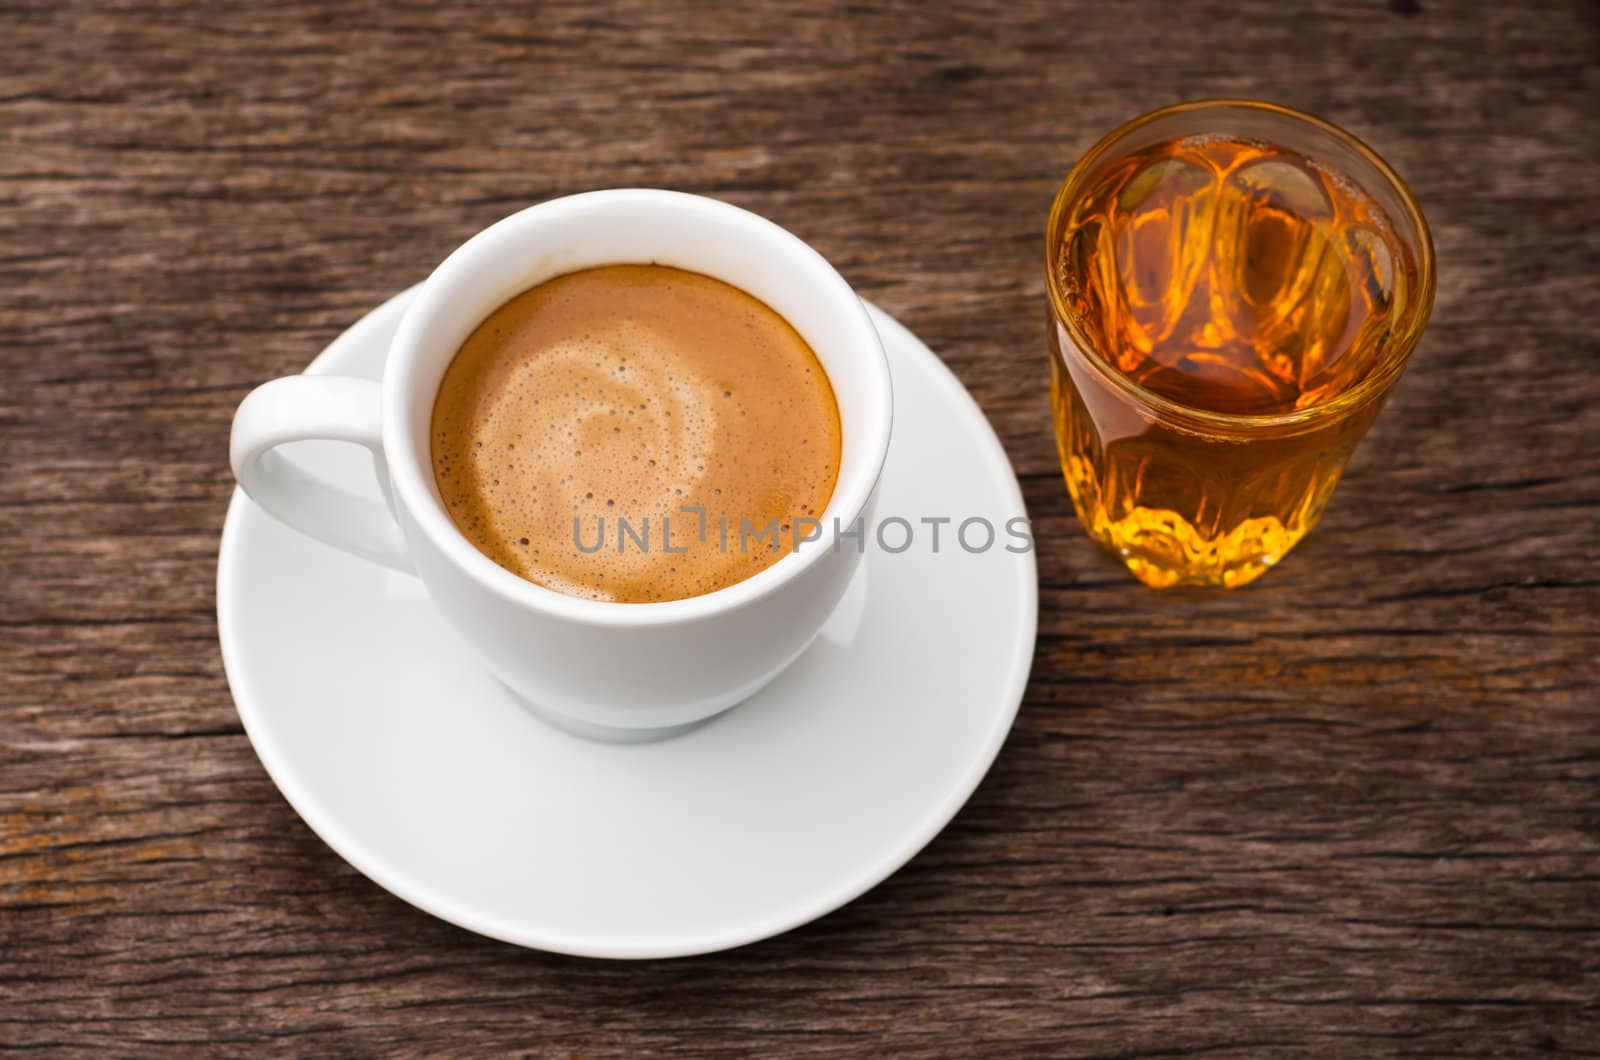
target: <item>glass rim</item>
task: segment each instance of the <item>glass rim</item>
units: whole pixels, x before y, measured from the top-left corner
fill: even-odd
[[[1435,262],[1431,233],[1421,209],[1404,181],[1378,154],[1355,135],[1324,119],[1285,105],[1243,98],[1213,98],[1166,105],[1129,120],[1106,133],[1074,164],[1057,191],[1047,220],[1044,251],[1047,285],[1055,318],[1094,369],[1116,390],[1157,414],[1228,432],[1252,431],[1261,428],[1306,425],[1354,410],[1382,394],[1408,360],[1429,319],[1435,292]],[[1184,404],[1147,389],[1111,366],[1102,351],[1085,335],[1070,312],[1053,259],[1055,237],[1068,204],[1075,199],[1083,181],[1103,163],[1118,144],[1135,131],[1157,121],[1184,113],[1228,109],[1257,111],[1311,127],[1330,136],[1372,166],[1397,194],[1417,243],[1417,295],[1396,334],[1398,340],[1375,367],[1356,384],[1327,403],[1282,412],[1253,414],[1222,413]]]

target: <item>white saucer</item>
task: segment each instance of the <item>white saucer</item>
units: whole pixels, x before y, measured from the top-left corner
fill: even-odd
[[[331,847],[372,880],[423,910],[480,934],[549,951],[617,959],[675,956],[721,950],[781,933],[837,909],[899,869],[948,823],[986,773],[1013,721],[1026,683],[1035,639],[1037,592],[1034,556],[1004,550],[1006,520],[1025,515],[1020,490],[1001,446],[975,403],[937,357],[896,321],[872,309],[889,353],[895,393],[894,435],[881,487],[877,518],[903,517],[916,531],[911,549],[894,555],[869,542],[863,571],[813,647],[772,685],[741,706],[684,736],[650,744],[603,744],[557,731],[517,704],[437,618],[418,582],[318,544],[280,525],[237,491],[226,520],[219,561],[218,613],[223,659],[240,716],[262,763],[292,806]],[[377,378],[411,290],[380,306],[329,346],[307,371]],[[366,453],[355,446],[302,442],[288,453],[316,474],[377,495]],[[1001,530],[996,547],[971,555],[953,540],[957,523],[981,515]],[[934,553],[923,517],[950,517]],[[894,526],[885,539],[897,548],[904,532]]]

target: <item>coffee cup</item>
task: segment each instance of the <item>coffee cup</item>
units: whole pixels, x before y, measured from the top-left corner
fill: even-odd
[[[478,233],[447,258],[424,282],[393,339],[381,382],[320,375],[289,376],[264,384],[246,397],[234,417],[230,456],[235,477],[247,495],[281,522],[320,541],[419,578],[444,620],[508,689],[543,717],[571,731],[598,738],[649,739],[681,731],[736,705],[769,683],[804,652],[844,594],[859,565],[892,426],[891,384],[885,351],[861,301],[822,256],[790,232],[748,211],[705,197],[654,189],[618,189],[574,195],[527,208]],[[612,264],[663,264],[713,277],[754,296],[787,320],[815,353],[832,386],[841,425],[837,481],[813,539],[793,542],[780,560],[741,581],[707,594],[657,603],[617,603],[571,597],[521,578],[477,550],[457,528],[442,504],[429,457],[429,419],[444,372],[469,333],[507,300],[556,276]],[[371,451],[384,506],[306,475],[275,450],[283,444],[309,439],[357,443]]]

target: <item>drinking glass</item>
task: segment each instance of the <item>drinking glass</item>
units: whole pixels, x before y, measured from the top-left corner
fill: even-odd
[[[1434,255],[1425,219],[1403,182],[1375,153],[1347,132],[1309,115],[1259,101],[1219,100],[1175,105],[1135,118],[1104,137],[1073,168],[1054,199],[1046,235],[1054,421],[1064,476],[1080,519],[1091,538],[1118,555],[1147,586],[1239,586],[1254,580],[1284,556],[1320,518],[1352,453],[1396,383],[1426,324],[1434,294]]]

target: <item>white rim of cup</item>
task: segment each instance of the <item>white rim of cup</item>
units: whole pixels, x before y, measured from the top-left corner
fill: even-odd
[[[879,480],[891,433],[893,412],[892,385],[884,346],[859,296],[821,254],[787,229],[757,214],[717,199],[664,189],[626,188],[587,192],[554,199],[525,208],[480,231],[449,255],[430,275],[402,319],[390,349],[382,381],[383,448],[392,490],[422,533],[461,570],[507,600],[566,620],[593,625],[643,627],[690,622],[741,608],[767,596],[838,547],[839,529],[851,527],[862,514]],[[413,453],[415,439],[406,414],[406,398],[422,335],[455,287],[470,281],[480,255],[511,232],[541,224],[552,210],[602,209],[613,204],[636,206],[643,201],[679,211],[701,211],[735,221],[793,261],[799,275],[848,322],[852,345],[858,345],[878,413],[862,424],[842,424],[842,441],[863,456],[849,480],[837,482],[822,516],[823,535],[748,578],[707,594],[672,601],[636,603],[583,600],[536,584],[496,564],[467,540],[444,510],[430,484],[431,471],[394,455]]]

